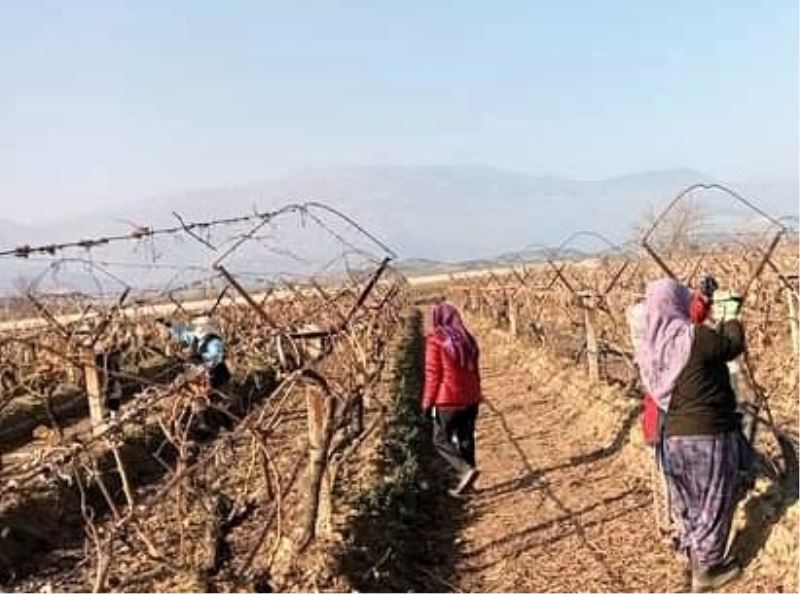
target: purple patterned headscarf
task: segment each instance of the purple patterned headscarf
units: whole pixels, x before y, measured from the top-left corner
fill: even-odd
[[[661,410],[667,411],[676,380],[688,361],[694,334],[694,328],[690,318],[691,292],[687,287],[671,279],[661,279],[647,284],[645,300],[646,313],[644,337],[635,355],[644,386]]]
[[[477,342],[466,328],[457,309],[449,303],[438,303],[433,310],[433,329],[442,340],[445,352],[463,368],[476,369],[479,351]]]

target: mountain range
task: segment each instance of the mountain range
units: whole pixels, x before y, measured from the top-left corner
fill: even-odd
[[[635,229],[647,212],[659,211],[677,193],[691,184],[719,182],[698,171],[679,169],[652,171],[593,181],[587,181],[551,176],[533,176],[520,172],[484,166],[367,166],[304,171],[272,181],[235,187],[198,190],[146,200],[79,217],[29,227],[0,219],[0,250],[23,244],[48,243],[130,231],[131,224],[155,226],[174,223],[173,210],[189,221],[269,210],[288,202],[320,201],[342,210],[387,243],[414,269],[422,261],[450,262],[491,259],[505,253],[515,253],[525,246],[556,245],[575,230],[594,230],[619,243],[632,238]],[[733,183],[733,187],[772,215],[798,215],[798,191],[796,183]],[[709,193],[701,198],[705,215],[731,211],[733,202],[727,197]],[[0,272],[0,280],[19,273],[17,265]]]

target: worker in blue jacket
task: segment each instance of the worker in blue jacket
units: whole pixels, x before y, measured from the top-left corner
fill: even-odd
[[[218,389],[225,385],[230,380],[231,374],[225,362],[225,348],[224,339],[217,323],[210,316],[200,316],[193,319],[190,324],[176,323],[171,323],[161,318],[157,320],[168,328],[173,338],[188,348],[191,361],[204,367],[208,375],[210,384],[212,389]]]

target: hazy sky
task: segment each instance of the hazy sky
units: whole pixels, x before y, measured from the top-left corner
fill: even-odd
[[[798,0],[639,1],[401,2],[378,1],[320,2],[43,2],[1,0],[0,17],[0,218],[28,221],[184,189],[253,182],[307,167],[379,163],[486,163],[534,173],[597,178],[649,169],[686,166],[726,179],[796,178],[798,157]]]

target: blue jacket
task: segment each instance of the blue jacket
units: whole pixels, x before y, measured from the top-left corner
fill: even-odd
[[[224,342],[220,337],[213,335],[209,335],[205,337],[201,337],[195,334],[191,328],[184,324],[173,324],[170,329],[175,339],[190,348],[193,354],[199,356],[202,361],[204,366],[210,369],[222,363],[224,359]]]

